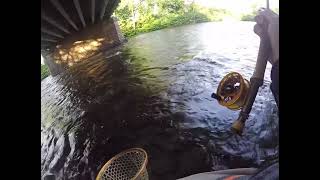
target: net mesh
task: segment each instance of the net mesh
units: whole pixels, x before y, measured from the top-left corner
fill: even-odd
[[[139,180],[148,180],[148,174],[146,169],[147,155],[145,151],[141,149],[135,148],[123,152],[117,155],[113,159],[109,160],[106,164],[101,170],[97,178],[97,180],[128,180],[132,179]],[[136,179],[134,177],[137,175]]]

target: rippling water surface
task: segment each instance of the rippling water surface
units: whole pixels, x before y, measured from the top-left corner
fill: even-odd
[[[218,23],[205,23],[166,29],[140,35],[131,39],[122,47],[111,53],[100,53],[74,66],[66,73],[53,77],[49,77],[41,82],[41,173],[43,177],[54,176],[58,179],[95,179],[96,174],[106,161],[116,154],[125,149],[133,147],[142,147],[148,152],[149,158],[148,169],[151,179],[173,179],[200,172],[221,169],[241,167],[258,166],[265,160],[278,153],[278,122],[276,105],[269,87],[270,81],[270,64],[266,67],[265,82],[258,94],[251,114],[242,137],[232,135],[229,131],[231,125],[238,115],[239,111],[232,111],[220,106],[211,96],[211,92],[215,91],[221,78],[230,71],[240,72],[245,78],[249,79],[253,72],[258,49],[259,39],[253,32],[254,23],[249,22],[227,23]]]

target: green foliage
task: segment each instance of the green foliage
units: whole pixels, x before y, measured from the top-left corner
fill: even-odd
[[[241,20],[242,21],[254,21],[254,17],[257,15],[257,11],[255,11],[251,12],[252,13],[242,15]]]
[[[41,80],[42,80],[48,76],[50,75],[50,73],[49,69],[47,65],[42,65],[41,63]]]
[[[254,17],[258,14],[258,10],[255,8],[252,9],[256,9],[251,12],[252,13],[242,15],[241,18],[242,21],[254,21]],[[273,11],[278,14],[279,14],[279,8],[276,8],[271,10]]]
[[[223,16],[227,14],[226,10],[218,9],[201,7],[193,3],[189,4],[185,4],[183,0],[122,0],[118,7],[115,11],[114,15],[118,18],[120,27],[122,31],[126,37],[131,37],[136,35],[142,33],[153,31],[169,27],[212,21],[221,21]]]
[[[184,2],[181,0],[160,0],[158,1],[160,9],[164,12],[171,13],[178,13],[182,11],[184,6]]]
[[[254,19],[255,15],[251,14],[246,14],[241,17],[241,21],[254,21]]]

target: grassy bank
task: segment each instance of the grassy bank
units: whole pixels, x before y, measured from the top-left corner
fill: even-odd
[[[41,80],[42,80],[51,74],[50,73],[50,72],[47,65],[45,65],[41,64]]]

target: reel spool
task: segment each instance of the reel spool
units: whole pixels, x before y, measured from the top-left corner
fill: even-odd
[[[250,82],[242,77],[240,73],[234,72],[232,72],[228,74],[220,81],[217,91],[217,93],[212,93],[212,98],[216,98],[220,105],[227,107],[229,109],[234,110],[238,110],[242,108],[245,102],[248,91],[250,86]]]

